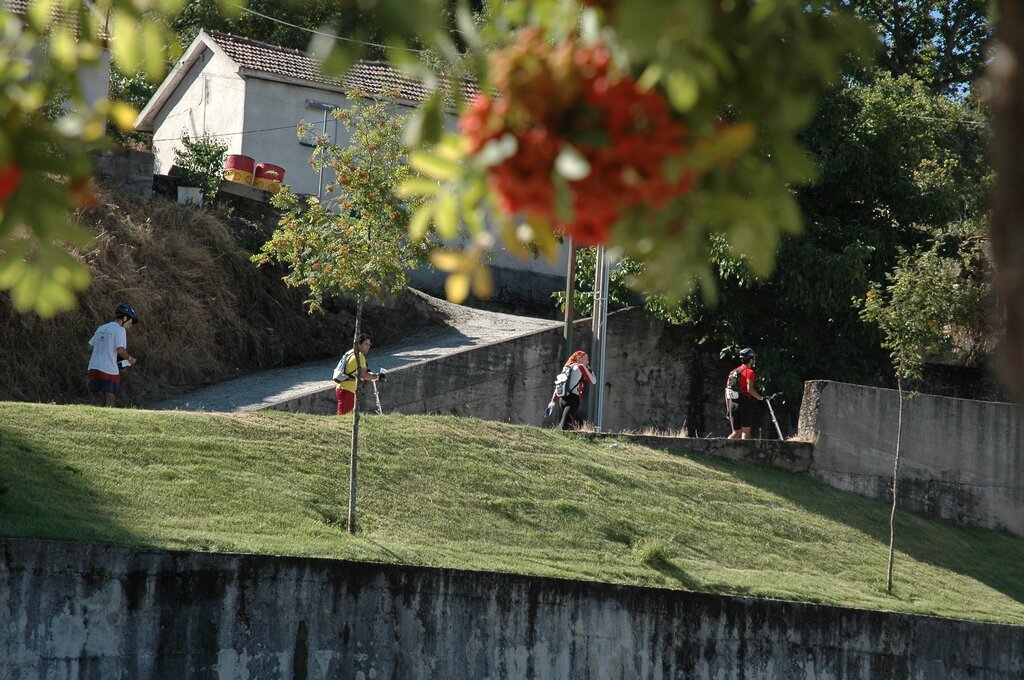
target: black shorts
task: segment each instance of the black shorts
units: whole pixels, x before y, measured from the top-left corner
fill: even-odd
[[[755,418],[755,407],[756,401],[754,398],[741,395],[738,401],[738,407],[733,416],[733,423],[735,428],[748,428],[753,427]]]

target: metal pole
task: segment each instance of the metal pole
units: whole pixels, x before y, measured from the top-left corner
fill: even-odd
[[[323,184],[323,175],[324,171],[323,156],[321,159],[319,174],[318,199],[322,198]],[[325,108],[323,113],[322,136],[326,136],[326,129],[328,113],[328,109]]]
[[[566,361],[573,350],[573,318],[574,314],[573,303],[575,283],[575,271],[576,249],[571,236],[568,241],[569,253],[567,266],[564,321],[563,336],[564,340],[563,344],[562,361]]]
[[[593,290],[592,319],[592,340],[590,354],[592,366],[600,365],[599,360],[601,325],[601,318],[600,314],[603,278],[601,271],[601,262],[603,258],[603,247],[598,245],[595,256],[595,277]],[[597,391],[596,387],[590,391],[588,402],[588,415],[592,422],[597,411]]]
[[[595,392],[597,396],[597,409],[595,421],[595,429],[599,432],[603,431],[603,423],[605,396],[605,387],[607,343],[607,326],[610,266],[606,252],[602,248],[601,257],[602,284],[601,315],[601,332],[599,352],[599,361],[597,369],[597,382]]]

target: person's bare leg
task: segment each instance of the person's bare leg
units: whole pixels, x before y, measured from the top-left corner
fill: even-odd
[[[104,406],[109,407],[114,407],[116,404],[116,395],[113,393],[106,392],[108,393],[104,393],[105,397],[105,401]]]

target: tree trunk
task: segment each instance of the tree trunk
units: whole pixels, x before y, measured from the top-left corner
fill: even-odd
[[[887,577],[887,594],[892,594],[895,534],[895,517],[897,500],[898,480],[898,473],[900,457],[903,414],[903,404],[902,379],[897,377],[899,405],[898,412],[898,423],[892,487],[892,502],[890,518],[890,534]]]
[[[362,296],[357,301],[357,310],[355,320],[355,330],[353,340],[353,349],[356,362],[356,388],[353,412],[353,420],[351,446],[349,490],[349,502],[347,528],[350,534],[356,534],[356,500],[358,456],[358,442],[360,409],[359,400],[359,389],[362,382],[361,374],[365,364],[360,364],[360,353],[358,344],[361,328]]]
[[[991,226],[992,252],[996,270],[995,283],[996,296],[1003,307],[1006,339],[1002,344],[1003,357],[1007,364],[1005,375],[1016,376],[1024,369],[1024,227],[1024,148],[1024,31],[1024,8],[1018,0],[998,0],[999,21],[993,56],[987,68],[988,101],[992,105],[995,143],[992,150],[996,175]],[[1018,398],[1024,398],[1019,382],[1007,381]]]

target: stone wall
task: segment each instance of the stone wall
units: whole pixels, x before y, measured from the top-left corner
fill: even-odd
[[[384,411],[411,414],[440,413],[472,416],[492,420],[538,425],[543,424],[543,411],[551,396],[553,380],[561,366],[562,332],[559,328],[525,334],[509,340],[472,348],[435,359],[419,362],[389,372],[386,381],[378,386]],[[720,400],[706,398],[704,392],[693,390],[693,366],[701,364],[691,338],[681,330],[650,321],[642,309],[632,308],[609,314],[605,390],[605,431],[649,429],[678,430],[688,427],[688,412],[698,411],[717,428],[712,434],[728,434]],[[274,404],[273,409],[331,415],[337,410],[333,387]],[[590,319],[584,319],[575,324],[575,346],[589,351],[591,342]],[[375,409],[372,385],[361,392],[361,409]],[[698,394],[692,407],[690,394]]]
[[[501,574],[311,559],[157,551],[90,544],[5,540],[0,542],[0,677],[33,680],[325,679],[366,680],[377,678],[476,680],[485,678],[566,679],[771,678],[859,678],[874,680],[917,678],[1020,678],[1024,672],[1024,630],[1016,627],[804,604]]]
[[[94,160],[94,172],[98,180],[105,185],[115,187],[129,194],[147,197],[153,195],[153,178],[154,158],[153,154],[126,148],[117,148],[98,155]]]
[[[1024,536],[1024,452],[1021,440],[1019,407],[1013,404],[964,400],[920,394],[904,402],[898,503],[903,507],[961,523],[1002,530]],[[890,499],[899,407],[897,391],[826,381],[807,382],[800,417],[800,435],[815,444],[810,474],[834,487],[877,499]]]

